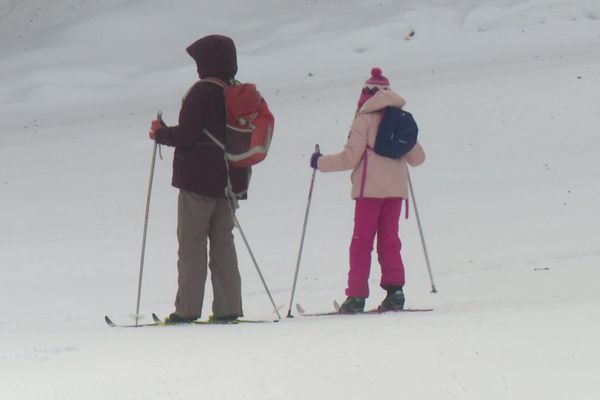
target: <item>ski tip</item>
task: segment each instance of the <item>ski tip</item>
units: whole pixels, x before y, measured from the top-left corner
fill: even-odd
[[[104,317],[106,323],[107,323],[108,326],[113,327],[115,326],[114,322],[107,316]]]
[[[296,310],[301,314],[305,314],[305,310],[303,308],[300,304],[296,303]]]
[[[154,313],[152,313],[152,317],[155,322],[159,323],[164,322]]]

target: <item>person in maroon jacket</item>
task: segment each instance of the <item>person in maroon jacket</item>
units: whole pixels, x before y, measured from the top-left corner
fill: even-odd
[[[203,80],[210,77],[217,78],[224,82],[231,82],[237,72],[237,60],[234,42],[228,36],[210,35],[197,40],[186,49],[189,55],[195,60],[200,80],[190,88],[183,100],[177,126],[165,127],[158,120],[152,121],[149,137],[158,143],[175,147],[173,166],[172,185],[179,189],[178,208],[178,289],[175,302],[175,310],[166,321],[174,323],[189,322],[201,317],[207,268],[210,268],[213,290],[212,319],[234,320],[243,315],[241,296],[241,282],[233,236],[235,204],[227,195],[228,182],[231,182],[232,195],[239,199],[245,199],[251,173],[250,168],[228,168],[222,151],[204,132],[208,132],[224,143],[226,120],[223,89],[217,85]],[[207,255],[207,242],[210,250]]]

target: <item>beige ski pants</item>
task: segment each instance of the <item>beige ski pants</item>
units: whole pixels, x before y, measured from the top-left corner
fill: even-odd
[[[200,318],[202,310],[208,266],[210,270],[213,293],[212,313],[214,317],[242,316],[241,285],[233,234],[234,222],[232,211],[228,204],[228,200],[224,198],[217,199],[203,196],[189,191],[180,190],[178,202],[178,224],[177,233],[179,245],[178,256],[178,289],[175,303],[177,316],[188,318]]]

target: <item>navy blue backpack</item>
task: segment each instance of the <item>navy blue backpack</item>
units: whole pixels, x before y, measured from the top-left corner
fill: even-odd
[[[393,159],[397,159],[401,158],[414,147],[417,141],[418,127],[412,115],[408,112],[396,107],[385,107],[383,115],[377,134],[374,148],[374,152],[379,155]]]

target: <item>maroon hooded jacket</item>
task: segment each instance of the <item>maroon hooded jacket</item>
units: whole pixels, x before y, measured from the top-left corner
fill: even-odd
[[[202,130],[206,129],[223,143],[225,139],[225,127],[226,121],[223,89],[214,83],[199,81],[191,87],[183,100],[179,116],[179,122],[177,126],[160,128],[156,133],[156,143],[175,147],[172,183],[174,187],[214,198],[224,198],[227,182],[227,170],[223,151],[212,142]],[[211,35],[198,40],[186,49],[188,53],[196,62],[200,79],[215,77],[226,82],[233,78],[237,72],[237,62],[235,45],[230,38],[218,35]],[[229,173],[234,192],[240,198],[246,198],[251,168],[230,168]]]

